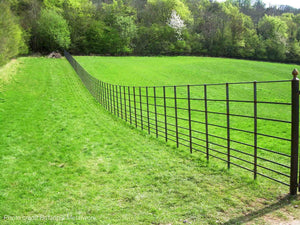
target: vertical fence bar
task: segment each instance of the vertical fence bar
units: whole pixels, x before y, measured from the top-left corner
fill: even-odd
[[[101,103],[100,98],[100,88],[99,88],[101,80],[100,82],[100,80],[96,80],[96,86],[97,100],[100,104]]]
[[[204,95],[205,111],[205,126],[206,132],[205,130],[206,136],[206,157],[208,161],[209,159],[209,146],[208,131],[208,113],[207,98],[207,86],[205,83],[204,88]]]
[[[191,108],[190,93],[190,85],[187,85],[187,92],[188,108],[188,113],[189,129],[189,139],[190,153],[192,153],[192,132],[191,117]]]
[[[102,82],[103,81],[99,80],[98,85],[98,100],[101,105],[102,105]]]
[[[150,126],[150,122],[149,107],[149,100],[148,91],[148,87],[146,87],[146,97],[147,111],[147,123],[148,129],[148,133],[149,135],[151,131]]]
[[[99,103],[102,104],[102,81],[99,80],[98,87],[98,93]]]
[[[164,117],[165,123],[165,140],[167,143],[168,139],[168,135],[167,130],[168,129],[167,124],[167,117],[166,102],[166,95],[165,86],[163,86],[163,93],[164,109],[164,115],[165,119]]]
[[[255,80],[253,83],[254,99],[254,179],[258,178],[257,177],[257,83]]]
[[[116,100],[117,112],[117,116],[120,117],[119,110],[119,98],[118,94],[119,96],[118,89],[118,85],[115,86],[116,92],[115,90],[116,94]]]
[[[114,115],[116,115],[116,108],[115,95],[115,85],[112,85],[112,89],[113,103],[113,107]]]
[[[140,103],[140,114],[141,120],[140,118],[141,122],[141,128],[143,131],[143,120],[142,105],[142,100],[141,87],[139,87],[139,91]]]
[[[93,79],[93,83],[94,93],[94,97],[97,101],[97,80]]]
[[[129,107],[129,114],[130,124],[132,124],[132,120],[131,107],[131,100],[130,87],[128,87],[128,97],[129,101],[128,99]]]
[[[94,95],[97,101],[98,101],[98,82],[96,79],[92,82],[94,82]]]
[[[106,90],[106,85],[107,84],[103,83],[103,90],[104,96],[103,97],[104,99],[103,100],[104,106],[107,110],[107,103]]]
[[[122,88],[123,87],[119,86],[120,100],[120,109],[121,119],[123,119],[123,111],[122,98]]]
[[[112,85],[111,84],[109,85],[110,87],[109,91],[110,95],[110,108],[112,114],[113,112],[113,107],[112,109],[113,105],[112,94],[112,88],[111,87]]]
[[[99,96],[100,98],[99,89],[99,85],[100,81],[96,79],[95,82],[95,92],[97,101],[100,103]]]
[[[116,113],[116,104],[115,89],[116,89],[114,84],[112,84],[112,91],[113,105],[114,115],[118,115]]]
[[[99,102],[99,95],[100,97],[99,92],[99,83],[100,81],[99,80],[95,80],[95,93],[97,102]]]
[[[108,109],[108,102],[107,104],[108,100],[107,89],[107,85],[105,82],[104,85],[105,99],[104,98],[105,102],[105,104],[107,111]]]
[[[106,99],[105,98],[106,104],[106,108],[109,112],[108,99],[109,101],[108,90],[108,86],[109,85],[105,84],[105,93],[106,91],[105,95]]]
[[[135,125],[137,129],[137,117],[136,102],[136,94],[135,87],[133,87],[134,101],[134,109],[135,121]]]
[[[101,105],[103,105],[103,100],[102,102],[103,98],[103,94],[102,83],[104,82],[100,81],[100,89],[99,93],[100,93],[99,97]]]
[[[175,124],[176,140],[176,145],[178,149],[179,146],[178,130],[178,118],[177,103],[177,88],[178,87],[174,86],[174,102],[175,118]]]
[[[109,90],[110,98],[109,96],[110,100],[110,105],[111,113],[114,114],[114,95],[113,88],[113,84],[109,84]]]
[[[102,81],[99,81],[98,89],[99,91],[99,102],[102,106]]]
[[[107,105],[107,110],[110,111],[109,104],[109,92],[108,85],[106,82],[106,95],[107,99],[106,103]]]
[[[103,82],[101,82],[101,103],[105,109],[104,100],[104,89]]]
[[[230,150],[230,116],[229,95],[229,85],[230,84],[226,83],[226,107],[227,123],[227,166],[229,170],[230,168],[230,159],[231,155]]]
[[[110,87],[109,91],[110,95],[110,106],[111,112],[113,115],[113,109],[114,111],[113,106],[113,98],[112,85],[111,84],[109,85]]]
[[[155,114],[155,122],[156,134],[156,138],[158,138],[158,130],[157,117],[157,113],[156,98],[156,87],[153,87],[154,98],[154,102]]]
[[[99,103],[100,103],[100,95],[99,91],[100,89],[99,88],[100,80],[97,80],[96,78],[95,82],[96,94],[97,98],[96,98]]]
[[[126,98],[126,90],[124,85],[123,87],[124,101],[124,112],[125,120],[127,123],[127,113]]]
[[[91,78],[89,76],[90,80],[90,85],[88,89],[92,96],[94,97],[93,88],[93,83]]]
[[[105,109],[105,95],[104,82],[102,82],[102,103]]]
[[[292,136],[291,143],[291,164],[290,185],[290,193],[291,195],[295,195],[297,194],[298,182],[297,184],[298,174],[298,155],[299,133],[299,79],[297,78],[298,72],[296,69],[292,73],[294,77],[292,81],[291,80],[292,100],[292,119],[291,132]]]
[[[106,86],[106,90],[107,94],[106,92],[107,96],[107,105],[108,111],[111,111],[110,106],[110,94],[109,89],[109,85],[107,82]]]

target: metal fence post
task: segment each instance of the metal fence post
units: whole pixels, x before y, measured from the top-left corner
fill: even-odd
[[[109,88],[110,100],[110,109],[112,114],[113,112],[113,107],[112,109],[113,105],[112,94],[112,90],[111,86],[113,85],[109,84],[110,90]]]
[[[107,82],[106,86],[107,100],[107,107],[108,111],[112,112],[111,111],[111,107],[110,102],[111,100],[110,95],[111,97],[109,89],[110,86]]]
[[[132,120],[131,107],[131,99],[130,88],[128,85],[128,97],[129,111],[129,118],[130,124],[132,124]]]
[[[209,159],[209,140],[208,136],[209,138],[208,131],[208,113],[207,98],[207,86],[205,83],[204,88],[204,95],[205,111],[205,126],[206,142],[206,157],[208,161]]]
[[[190,153],[192,153],[192,129],[191,125],[192,127],[191,120],[191,109],[190,94],[190,85],[187,85],[187,92],[188,108],[188,114],[189,130],[189,143]]]
[[[127,112],[126,99],[126,95],[125,91],[126,93],[125,86],[123,86],[124,101],[124,110],[125,116],[124,114],[125,118],[126,123],[127,121]]]
[[[112,100],[113,106],[113,112],[115,116],[116,114],[116,109],[115,94],[115,85],[112,85],[112,96],[113,102]]]
[[[157,117],[157,113],[156,98],[156,87],[153,87],[154,102],[155,116],[155,122],[156,134],[156,138],[158,138],[158,130]]]
[[[178,119],[177,104],[177,88],[178,87],[174,86],[174,102],[175,108],[174,106],[175,112],[175,121],[176,137],[176,144],[177,148],[179,147],[179,143],[178,132]]]
[[[142,100],[141,87],[139,87],[139,93],[140,107],[140,115],[141,119],[140,117],[141,123],[141,128],[143,131],[143,115],[142,104]]]
[[[151,131],[150,126],[150,122],[149,107],[149,100],[148,87],[146,87],[146,97],[147,111],[147,123],[148,129],[148,133],[149,135]]]
[[[137,115],[136,100],[136,95],[135,86],[133,86],[133,90],[134,104],[134,109],[135,121],[135,125],[137,129]]]
[[[106,101],[107,100],[106,93],[106,88],[104,87],[106,87],[104,82],[102,82],[103,96],[103,100],[102,98],[103,104],[105,109],[107,110]]]
[[[229,95],[229,85],[230,84],[226,83],[226,109],[227,125],[227,166],[229,170],[230,168],[231,153],[230,150],[231,150],[230,143],[230,112]]]
[[[103,96],[103,91],[102,87],[103,89],[102,82],[101,80],[100,82],[100,97],[99,95],[100,99],[100,103],[103,107],[103,100],[102,102]]]
[[[122,88],[123,87],[119,86],[120,101],[120,109],[121,119],[123,119],[123,111],[122,96]]]
[[[166,101],[166,95],[165,86],[163,86],[163,93],[164,109],[164,114],[165,130],[165,140],[167,143],[168,139],[168,134],[167,130],[168,132],[167,120],[167,116]]]
[[[118,89],[118,85],[116,85],[115,88],[116,102],[117,112],[116,112],[118,117],[120,117],[119,110],[119,103],[118,96],[119,98],[118,94],[119,96]]]
[[[299,132],[299,80],[296,76],[300,73],[295,69],[292,73],[294,77],[292,81],[291,80],[292,101],[292,113],[291,140],[291,164],[290,185],[290,193],[291,195],[295,195],[297,194],[298,182],[298,154]]]
[[[257,85],[256,80],[253,84],[254,100],[254,179],[258,178],[257,177]]]

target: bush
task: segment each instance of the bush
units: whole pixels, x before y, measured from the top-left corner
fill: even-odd
[[[16,19],[12,13],[8,4],[3,2],[0,5],[1,12],[0,17],[0,65],[2,65],[8,61],[11,58],[21,53],[22,54],[26,54],[28,50],[24,40],[24,33],[18,23]]]
[[[59,14],[54,10],[45,9],[41,11],[41,14],[37,24],[37,36],[38,49],[43,52],[48,51],[53,51],[57,50],[68,49],[70,45],[71,42],[70,37],[70,31],[67,23],[65,19]]]

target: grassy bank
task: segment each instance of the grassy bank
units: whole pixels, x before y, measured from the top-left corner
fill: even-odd
[[[256,182],[242,174],[230,172],[213,162],[209,164],[195,154],[191,155],[184,149],[177,149],[132,128],[109,114],[92,98],[65,59],[20,58],[15,69],[1,70],[0,79],[4,79],[9,72],[11,77],[1,89],[0,116],[0,149],[1,153],[0,166],[1,172],[0,193],[0,207],[1,223],[6,224],[158,224],[181,224],[185,221],[192,224],[232,224],[248,222],[264,223],[261,217],[268,213],[272,219],[290,219],[289,215],[296,216],[297,210],[294,206],[300,203],[296,200],[292,201],[288,198],[281,198],[288,192],[286,188],[268,181]],[[39,216],[63,217],[67,220],[40,220],[26,221],[14,216]],[[95,71],[100,67],[90,61]],[[127,79],[120,76],[119,81]],[[102,68],[106,67],[104,62]]]

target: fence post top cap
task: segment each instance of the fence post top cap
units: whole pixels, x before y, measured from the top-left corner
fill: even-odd
[[[297,69],[294,69],[292,72],[293,77],[294,75],[294,79],[299,79],[297,77],[299,73]]]

